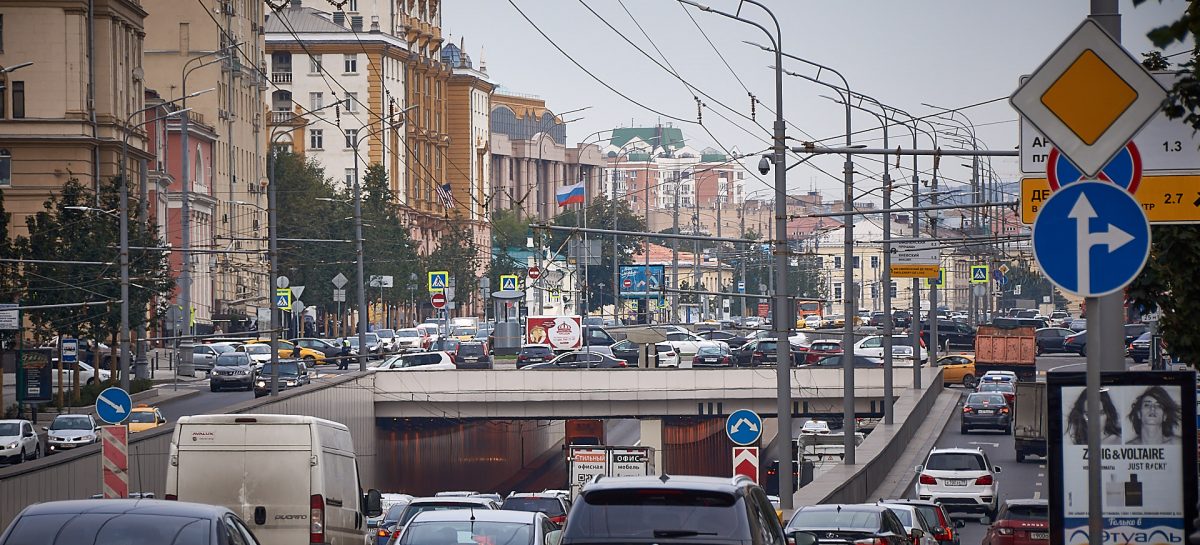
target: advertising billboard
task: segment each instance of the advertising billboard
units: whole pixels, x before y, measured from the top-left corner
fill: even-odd
[[[648,267],[644,265],[623,265],[619,267],[620,289],[620,295],[625,298],[659,298],[665,283],[665,265],[652,265]]]
[[[1196,375],[1190,372],[1131,372],[1103,374],[1100,396],[1102,420],[1102,478],[1100,483],[1103,514],[1089,513],[1088,442],[1085,373],[1048,373],[1047,383],[1050,491],[1050,545],[1088,545],[1089,516],[1103,516],[1104,543],[1162,545],[1186,543],[1196,515]]]

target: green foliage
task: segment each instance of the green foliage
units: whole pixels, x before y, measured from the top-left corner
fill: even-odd
[[[118,209],[118,179],[107,180],[101,187],[99,197],[73,177],[43,205],[43,209],[27,218],[28,236],[18,237],[15,242],[18,254],[27,260],[22,266],[22,303],[29,306],[66,304],[90,301],[109,301],[106,305],[77,306],[31,309],[24,313],[32,324],[35,337],[44,340],[60,332],[101,340],[112,339],[120,329],[120,284],[118,258],[119,235],[118,222],[113,214],[79,208]],[[129,252],[130,276],[130,309],[141,309],[166,300],[175,286],[169,272],[168,254],[158,250],[134,249]],[[131,248],[153,248],[164,246],[153,225],[129,220],[129,244]],[[130,327],[135,328],[152,318],[141,312],[130,311]],[[48,263],[44,261],[91,261],[108,263],[104,265]],[[129,205],[131,214],[136,210],[136,202]],[[165,310],[165,306],[155,309],[156,314]]]
[[[527,238],[532,234],[527,222],[521,216],[519,210],[498,210],[492,214],[491,220],[492,236],[492,246],[504,250],[526,248]]]
[[[592,203],[587,209],[587,224],[589,228],[622,230],[627,231],[645,231],[644,218],[634,212],[624,200],[613,201],[601,196],[592,199]],[[613,271],[613,236],[589,236],[590,239],[600,238],[601,256],[601,264],[588,266],[588,312],[614,303]],[[643,241],[634,237],[626,236],[618,236],[616,246],[618,264],[635,264],[634,256],[640,254]],[[543,239],[553,251],[561,251],[564,256],[567,250],[567,240],[571,235],[558,230],[544,235]],[[562,213],[552,219],[552,224],[560,226],[579,226],[581,219],[573,209]]]
[[[479,287],[478,269],[479,263],[479,250],[473,239],[471,231],[463,226],[450,223],[438,241],[437,248],[428,256],[427,265],[429,271],[440,270],[448,271],[455,282],[455,301],[460,305],[466,305],[476,297]]]
[[[80,387],[79,398],[70,404],[76,407],[83,407],[94,405],[100,393],[106,389],[115,385],[118,381],[114,381],[96,382]],[[135,379],[130,380],[130,394],[134,394],[151,389],[154,383],[148,379]],[[57,406],[57,397],[55,397],[55,406]],[[64,389],[68,387],[68,385],[64,385]]]

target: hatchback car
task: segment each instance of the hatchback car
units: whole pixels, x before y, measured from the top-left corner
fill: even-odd
[[[43,430],[47,431],[47,438],[48,452],[52,453],[92,444],[97,442],[99,429],[98,424],[90,414],[59,414],[48,427],[43,426]]]
[[[982,428],[1003,430],[1005,434],[1012,434],[1012,417],[1010,405],[1001,393],[986,393],[976,392],[968,395],[963,404],[961,417],[960,432],[965,435],[973,429]]]
[[[939,503],[948,510],[979,513],[992,518],[998,509],[998,484],[996,476],[1002,469],[998,466],[992,466],[985,452],[979,449],[957,448],[940,448],[931,450],[924,464],[916,466],[918,478],[914,494],[920,499]]]
[[[840,355],[843,353],[841,342],[834,340],[813,341],[809,346],[804,359],[804,363],[809,364],[814,364],[827,356]]]
[[[539,512],[545,514],[551,522],[560,528],[565,524],[570,507],[569,502],[564,498],[555,494],[535,493],[516,493],[503,500],[500,509],[504,510]]]
[[[32,423],[27,420],[17,420],[0,420],[0,462],[15,464],[27,460],[32,460],[41,457],[42,452],[41,441],[35,432]]]
[[[995,520],[988,529],[982,541],[982,545],[1045,545],[1049,539],[1049,512],[1047,499],[1018,499],[1016,500],[1006,500]]]
[[[110,499],[98,501],[88,499],[49,502],[31,505],[23,510],[0,536],[0,544],[48,544],[61,545],[83,543],[136,545],[259,545],[259,541],[248,527],[235,513],[224,507],[186,502],[146,499]]]
[[[136,433],[150,430],[160,426],[166,423],[166,419],[160,409],[143,404],[140,404],[131,409],[129,416],[126,422],[128,426],[130,433]]]
[[[255,372],[255,365],[249,354],[242,352],[226,352],[218,356],[212,370],[209,374],[209,381],[210,391],[215,392],[224,389],[252,390]]]
[[[388,543],[397,545],[558,545],[562,531],[542,513],[534,512],[460,509],[454,510],[444,510],[423,512],[414,517],[407,525],[396,526],[401,529]]]
[[[799,507],[787,524],[787,533],[804,532],[814,535],[820,544],[838,543],[882,545],[911,545],[911,536],[895,513],[886,507],[875,505],[823,504]]]
[[[976,386],[975,363],[973,355],[952,355],[939,357],[935,365],[943,369],[943,382],[945,385],[956,384],[960,384],[965,387],[973,389]]]
[[[516,367],[520,368],[530,364],[547,362],[554,358],[554,353],[550,346],[546,345],[531,344],[529,345],[523,345],[517,355]]]

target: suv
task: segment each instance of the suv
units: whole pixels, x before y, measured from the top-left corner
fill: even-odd
[[[1049,540],[1049,512],[1047,499],[1014,499],[1005,501],[1004,505],[995,521],[988,529],[982,541],[983,545],[1010,545],[1044,543]]]
[[[745,476],[726,478],[687,476],[664,476],[658,477],[598,477],[584,485],[572,509],[561,540],[562,545],[605,542],[702,543],[722,545],[786,545],[788,541],[775,511],[763,489]]]
[[[978,449],[956,448],[940,448],[931,450],[924,464],[915,467],[919,475],[915,490],[918,499],[936,502],[951,511],[962,511],[985,514],[988,518],[994,518],[998,508],[998,484],[995,475],[1001,471],[1000,466],[992,466],[985,452]]]
[[[976,333],[969,325],[949,320],[938,319],[938,333],[937,346],[946,351],[956,347],[970,349],[974,349]],[[921,332],[920,337],[925,346],[930,346],[930,323],[926,321],[921,324]]]
[[[492,362],[485,343],[474,341],[461,341],[454,355],[454,362],[459,369],[492,369]]]
[[[523,345],[518,352],[516,364],[517,368],[520,368],[530,364],[548,362],[555,358],[552,348],[548,345],[532,344],[528,345]]]

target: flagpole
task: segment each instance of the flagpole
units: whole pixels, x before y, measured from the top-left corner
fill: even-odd
[[[583,249],[582,253],[584,257],[583,266],[583,285],[581,292],[584,316],[590,314],[588,291],[589,287],[588,280],[588,261],[590,258],[590,249],[588,242],[587,232],[584,231],[582,236],[583,242]],[[582,225],[584,229],[587,229],[587,208],[590,203],[588,197],[586,182],[580,182],[584,184],[584,202],[581,206],[582,208]]]

